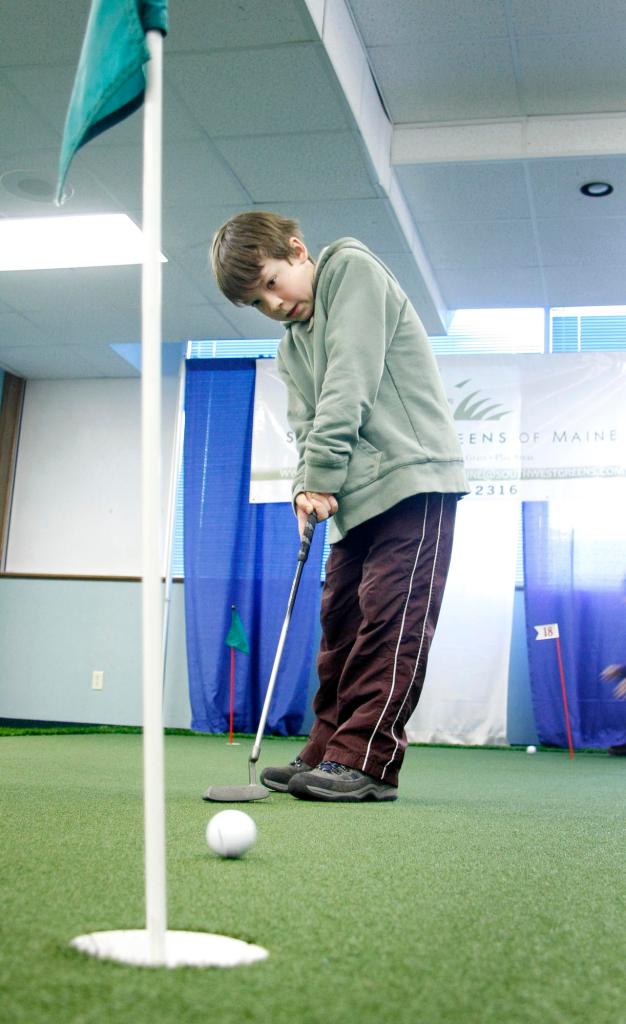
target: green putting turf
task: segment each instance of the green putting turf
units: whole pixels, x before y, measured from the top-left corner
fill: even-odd
[[[625,1022],[624,919],[626,760],[585,752],[570,762],[565,752],[410,747],[396,804],[322,805],[275,794],[263,801],[240,805],[258,824],[258,843],[242,861],[222,861],[208,851],[203,834],[209,817],[228,805],[204,803],[199,796],[209,784],[246,784],[250,737],[229,748],[224,737],[166,736],[168,928],[222,933],[258,943],[270,950],[268,961],[229,970],[135,968],[93,960],[69,949],[70,938],[89,931],[144,927],[141,737],[133,734],[5,736],[0,741],[2,821],[0,1020],[12,1024],[139,1024],[153,1022],[244,1024],[492,1024],[619,1024]],[[299,752],[298,740],[266,739],[260,764],[283,763]]]

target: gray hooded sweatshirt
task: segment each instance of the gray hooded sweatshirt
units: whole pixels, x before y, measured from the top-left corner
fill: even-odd
[[[314,281],[315,304],[313,317],[307,322],[289,322],[277,353],[277,367],[288,388],[288,418],[295,435],[299,459],[292,494],[307,491],[334,493],[340,509],[330,522],[330,543],[343,539],[349,530],[416,493],[435,492],[464,494],[468,490],[462,455],[449,406],[427,335],[411,303],[388,268],[358,240],[344,237],[323,250],[316,266]]]

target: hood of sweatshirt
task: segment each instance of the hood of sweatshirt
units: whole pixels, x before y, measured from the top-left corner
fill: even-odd
[[[342,250],[349,249],[357,250],[365,253],[371,258],[381,265],[386,272],[395,280],[388,267],[365,245],[355,238],[349,237],[344,237],[335,241],[322,249],[316,262],[313,284],[313,291],[315,295],[320,276],[326,265],[333,255]],[[283,326],[288,327],[293,323],[298,321],[285,321]]]
[[[353,249],[366,253],[369,257],[373,259],[393,278],[393,276],[386,265],[365,245],[357,239],[350,237],[344,237],[334,242],[322,249],[320,254],[316,263],[313,288],[315,292],[321,274],[328,261],[333,255],[339,251],[347,249]]]

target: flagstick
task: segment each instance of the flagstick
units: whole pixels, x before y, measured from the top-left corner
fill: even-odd
[[[165,936],[166,930],[164,756],[162,700],[162,604],[160,564],[160,529],[161,485],[160,472],[161,434],[161,204],[162,80],[162,37],[159,31],[149,31],[145,37],[150,56],[146,68],[146,88],[144,114],[143,228],[144,252],[142,275],[142,554],[143,561],[142,620],[143,743],[144,789],[146,930],[151,964],[165,964]]]
[[[560,642],[560,637],[556,636],[556,646],[562,694],[566,727],[568,740],[569,754],[570,759],[574,759],[574,752],[571,729],[569,714],[566,688]]]
[[[267,949],[231,937],[203,932],[166,931],[164,753],[162,695],[163,660],[162,639],[162,603],[160,562],[161,344],[161,146],[162,124],[162,35],[155,29],[144,36],[149,55],[145,70],[143,214],[144,253],[142,271],[142,379],[141,386],[142,428],[142,667],[146,928],[95,932],[74,937],[71,946],[90,956],[145,967],[167,966],[230,967],[267,958]],[[109,33],[111,45],[116,46],[121,29],[134,31],[134,43],[138,42],[132,14],[139,16],[134,4],[109,4],[112,13],[120,14],[120,23],[110,19],[115,30]],[[90,17],[88,27],[104,20],[99,16],[108,5],[94,0],[95,21]],[[167,27],[166,4],[162,4],[162,31]]]
[[[229,744],[233,744],[234,709],[235,670],[235,649],[231,645],[230,652],[230,709],[229,732]]]

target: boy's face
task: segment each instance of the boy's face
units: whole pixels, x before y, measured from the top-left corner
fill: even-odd
[[[261,265],[261,277],[259,286],[247,297],[247,301],[265,315],[275,321],[308,321],[313,314],[314,302],[313,284],[315,269],[314,264],[309,260],[306,246],[298,239],[294,237],[289,240],[294,254],[290,261],[283,259],[266,258]]]

